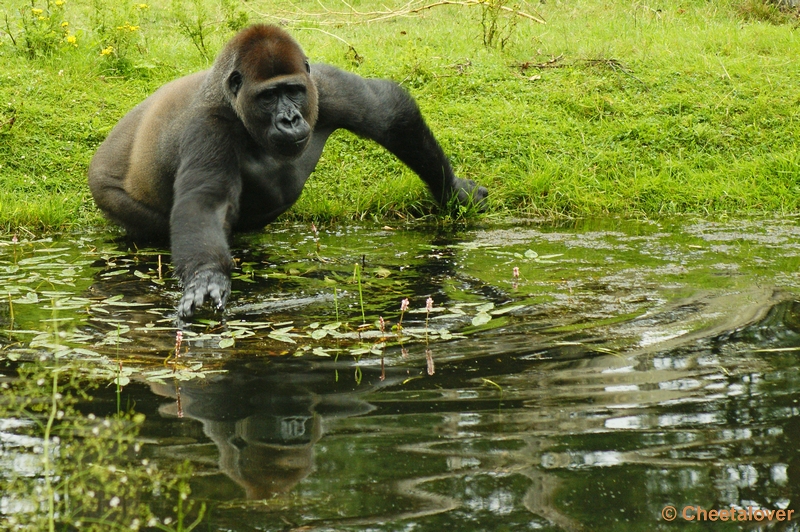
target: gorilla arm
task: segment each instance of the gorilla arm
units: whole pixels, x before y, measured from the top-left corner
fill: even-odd
[[[184,287],[184,293],[178,307],[178,318],[189,318],[208,298],[217,309],[223,308],[230,291],[229,275],[233,264],[228,243],[228,238],[233,222],[238,214],[241,185],[236,152],[232,140],[238,137],[230,133],[231,123],[213,113],[194,120],[189,126],[181,141],[180,156],[181,161],[174,185],[174,200],[170,220],[172,261]]]
[[[437,201],[444,205],[454,198],[461,204],[474,204],[483,208],[488,193],[487,189],[472,181],[456,177],[446,156],[425,122],[415,101],[398,85],[388,80],[363,78],[328,65],[314,64],[310,70],[319,93],[319,117],[316,129],[328,131],[343,128],[381,144],[421,177]]]

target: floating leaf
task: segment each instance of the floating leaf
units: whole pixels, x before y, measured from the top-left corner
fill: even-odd
[[[488,313],[482,312],[476,315],[472,320],[472,325],[477,327],[485,324],[491,321],[492,317]]]
[[[494,308],[494,303],[490,302],[488,303],[482,304],[475,308],[478,313],[487,313]]]
[[[282,342],[295,344],[296,342],[292,337],[287,334],[278,332],[273,330],[268,336],[273,339]]]
[[[311,334],[311,338],[315,340],[320,340],[329,334],[329,331],[325,329],[315,329],[317,330],[313,330]]]
[[[514,305],[502,308],[491,311],[490,314],[493,316],[497,316],[502,315],[519,310],[525,308],[525,305]]]
[[[547,259],[551,259],[563,256],[563,255],[564,254],[560,253],[558,254],[554,254],[546,255],[538,257],[537,261],[542,262],[552,262]]]
[[[35,292],[29,292],[20,298],[14,300],[13,299],[14,303],[27,304],[34,304],[39,302],[38,294]]]
[[[219,342],[219,348],[224,349],[235,346],[235,342],[234,338],[222,338]]]
[[[524,254],[525,258],[531,259],[535,259],[539,257],[538,253],[532,250],[526,250]]]

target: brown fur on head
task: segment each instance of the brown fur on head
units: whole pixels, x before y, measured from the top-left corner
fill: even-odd
[[[285,31],[275,25],[255,25],[240,32],[229,42],[226,48],[236,50],[239,60],[237,65],[242,74],[256,80],[263,80],[278,76],[289,75],[306,72],[306,57],[298,43]]]

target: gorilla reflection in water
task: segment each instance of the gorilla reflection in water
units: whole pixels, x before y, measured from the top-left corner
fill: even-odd
[[[333,364],[323,366],[298,363],[233,362],[228,368],[228,372],[202,381],[183,382],[177,387],[173,384],[151,384],[151,390],[160,395],[177,400],[159,408],[161,415],[189,417],[202,422],[204,432],[219,449],[219,469],[245,490],[247,499],[261,500],[290,490],[312,471],[314,463],[313,447],[323,434],[323,420],[367,414],[376,408],[360,398],[364,393],[396,383],[409,376],[406,369],[392,371],[388,367],[386,379],[381,382],[379,369],[364,368],[361,383],[357,385],[351,377],[335,380]]]

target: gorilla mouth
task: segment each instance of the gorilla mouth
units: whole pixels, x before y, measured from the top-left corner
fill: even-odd
[[[275,150],[281,155],[290,157],[299,155],[305,148],[311,135],[307,135],[297,140],[276,140],[274,143]]]

